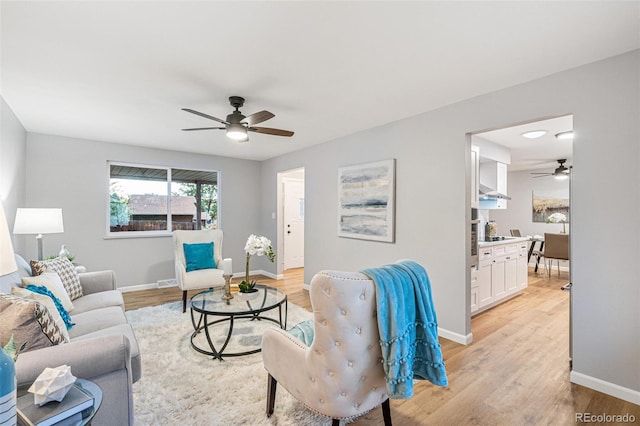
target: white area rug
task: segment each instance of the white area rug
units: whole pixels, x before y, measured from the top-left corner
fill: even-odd
[[[322,425],[331,423],[329,419],[313,414],[286,392],[282,387],[278,386],[274,414],[268,419],[265,413],[266,403],[267,374],[263,366],[261,353],[239,357],[231,357],[221,361],[199,353],[191,347],[190,339],[193,329],[189,312],[181,313],[181,301],[160,306],[144,308],[126,312],[133,327],[139,344],[142,358],[142,378],[134,385],[135,425],[221,425]],[[233,330],[242,332],[242,336],[231,343],[230,349],[259,345],[262,327],[276,325],[259,325],[267,322],[245,321],[236,324]],[[312,317],[311,313],[289,302],[287,328]],[[219,325],[220,333],[226,335],[225,326]],[[277,309],[270,313],[277,316]]]

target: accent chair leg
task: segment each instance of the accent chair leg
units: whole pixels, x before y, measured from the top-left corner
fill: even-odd
[[[267,401],[266,412],[268,418],[274,413],[275,398],[277,386],[277,382],[269,373],[268,375]]]
[[[340,420],[338,419],[332,419],[332,426],[339,426],[340,424]]]
[[[386,401],[382,403],[382,407],[384,423],[385,426],[392,426],[391,416],[390,411],[390,401],[388,398]]]
[[[183,306],[183,313],[187,312],[186,311],[187,297],[187,291],[185,290],[183,290],[182,298]]]

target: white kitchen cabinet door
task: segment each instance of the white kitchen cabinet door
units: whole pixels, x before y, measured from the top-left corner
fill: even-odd
[[[492,296],[494,300],[503,297],[506,293],[506,257],[502,257],[493,260],[491,267],[491,280]]]
[[[518,290],[528,287],[528,263],[527,258],[528,254],[526,250],[526,245],[525,250],[521,250],[518,255],[517,268],[517,280]]]
[[[493,265],[491,261],[486,262],[480,262],[478,273],[478,303],[479,309],[492,303],[493,299],[492,290],[492,269]]]
[[[470,172],[471,178],[471,189],[470,187],[471,195],[471,208],[479,208],[479,147],[472,144],[471,149],[471,168]]]
[[[517,291],[518,287],[517,269],[518,259],[518,253],[506,256],[505,271],[505,277],[506,293],[513,293]]]

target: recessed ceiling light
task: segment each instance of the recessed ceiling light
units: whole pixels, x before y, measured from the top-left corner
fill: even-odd
[[[525,137],[526,138],[533,139],[538,138],[546,134],[548,132],[545,130],[534,130],[532,131],[528,131],[521,134],[521,136]]]
[[[573,131],[565,131],[567,132],[562,132],[555,135],[556,138],[560,140],[572,139],[574,138],[574,134]]]

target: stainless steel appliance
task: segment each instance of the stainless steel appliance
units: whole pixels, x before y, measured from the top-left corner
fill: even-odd
[[[478,267],[478,228],[480,221],[477,219],[472,219],[471,222],[471,267]]]

